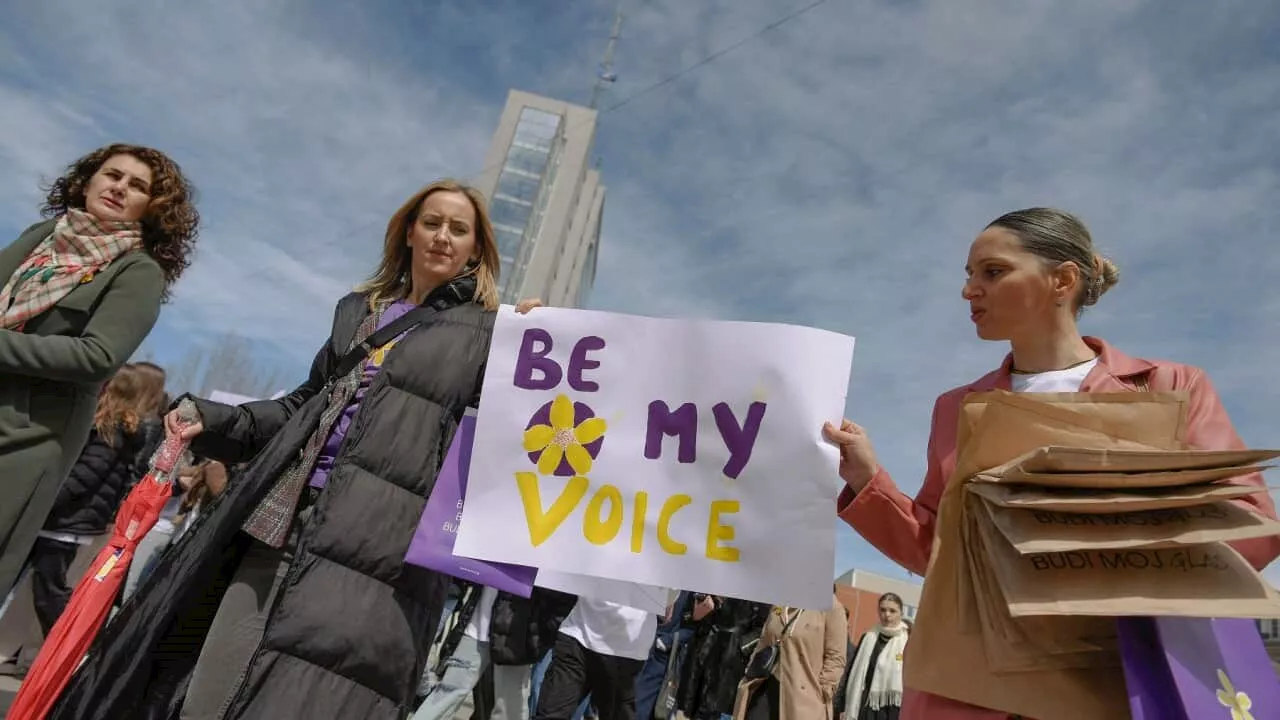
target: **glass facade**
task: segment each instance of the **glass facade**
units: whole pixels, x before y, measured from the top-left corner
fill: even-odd
[[[503,302],[513,302],[523,280],[524,266],[541,227],[541,218],[554,177],[554,170],[557,164],[556,151],[561,129],[561,116],[525,106],[521,111],[513,139],[498,179],[490,210],[501,260],[501,297]]]

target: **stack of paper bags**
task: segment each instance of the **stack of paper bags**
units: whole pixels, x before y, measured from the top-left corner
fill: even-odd
[[[1280,598],[1226,542],[1280,533],[1280,525],[1228,502],[1265,489],[1231,480],[1263,469],[1262,462],[1280,456],[1280,451],[1200,452],[1185,445],[1187,397],[1184,393],[1054,394],[1030,396],[998,392],[969,396],[961,410],[955,472],[942,496],[933,549],[906,668],[908,687],[996,710],[1047,720],[1130,717],[1116,639],[1116,615],[1177,615],[1231,617],[1280,617]]]

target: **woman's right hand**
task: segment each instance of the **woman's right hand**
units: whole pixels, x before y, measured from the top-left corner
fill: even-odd
[[[829,422],[824,425],[823,432],[826,439],[838,446],[840,453],[839,474],[846,484],[855,494],[861,491],[877,473],[879,466],[873,446],[870,439],[863,428],[845,418],[838,429]]]
[[[169,412],[164,419],[165,430],[167,435],[177,435],[183,440],[188,442],[203,432],[203,424],[199,421],[185,426],[179,411],[175,409]]]

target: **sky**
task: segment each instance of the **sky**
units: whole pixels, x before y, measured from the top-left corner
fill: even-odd
[[[1008,348],[976,339],[960,291],[967,246],[988,221],[1011,209],[1047,204],[1077,213],[1121,269],[1122,281],[1083,317],[1082,328],[1134,354],[1205,367],[1248,445],[1280,447],[1280,288],[1280,253],[1272,252],[1280,224],[1280,4],[1225,0],[1210,5],[1149,0],[936,0],[623,0],[626,17],[616,55],[618,80],[605,96],[596,145],[608,194],[592,309],[649,315],[785,322],[839,331],[858,338],[846,413],[869,430],[882,463],[908,493],[919,488],[933,398],[996,367]],[[340,3],[119,0],[106,6],[84,0],[8,4],[0,38],[0,235],[12,237],[37,219],[38,185],[82,153],[117,139],[160,147],[177,159],[199,189],[203,222],[198,253],[145,349],[161,362],[234,333],[253,342],[262,363],[299,380],[328,330],[334,301],[373,269],[386,220],[410,192],[438,176],[475,177],[510,87],[585,103],[609,34],[616,0]],[[903,573],[843,525],[838,527],[837,571],[854,567],[899,577]]]

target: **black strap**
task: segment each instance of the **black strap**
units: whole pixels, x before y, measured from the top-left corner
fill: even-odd
[[[421,304],[375,332],[346,353],[339,361],[327,379],[327,383],[331,384],[356,369],[374,349],[382,347],[404,333],[424,323],[437,313],[460,305],[471,300],[475,294],[477,280],[472,273],[460,277],[431,291]]]
[[[796,609],[793,615],[784,626],[779,642],[789,636],[791,629],[802,613],[802,610]]]
[[[373,333],[362,342],[347,352],[339,361],[329,376],[329,382],[344,377],[366,360],[373,350],[387,344],[404,333],[418,326],[440,311],[436,307],[426,306],[418,306]]]

